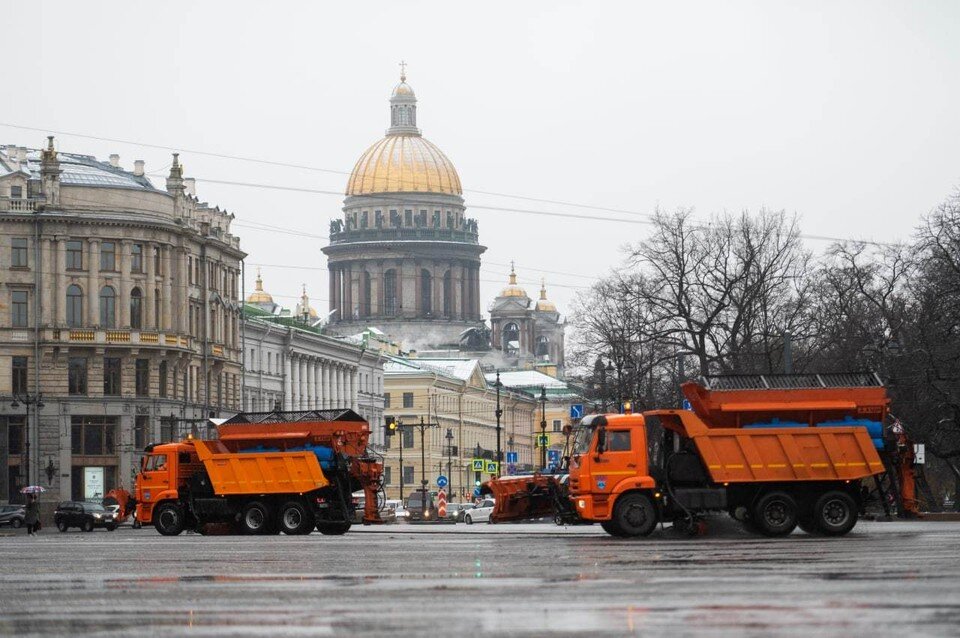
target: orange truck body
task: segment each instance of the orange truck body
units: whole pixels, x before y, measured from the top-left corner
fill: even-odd
[[[250,508],[260,508],[250,520],[256,523],[260,519],[274,525],[291,517],[308,518],[316,523],[317,529],[348,526],[353,516],[352,491],[363,489],[367,496],[363,519],[366,524],[380,522],[377,504],[383,465],[366,452],[370,432],[368,423],[350,410],[290,413],[304,420],[282,420],[284,413],[242,414],[218,426],[218,438],[210,440],[189,439],[176,443],[150,446],[137,481],[136,493],[138,520],[144,524],[156,524],[161,532],[178,527],[202,527],[208,523],[242,522]],[[155,519],[161,507],[171,525]],[[339,513],[336,521],[324,522],[334,509]]]
[[[556,514],[558,521],[600,522],[613,534],[634,528],[622,520],[626,502],[635,514],[652,506],[658,521],[666,518],[691,523],[704,511],[726,511],[746,522],[762,522],[772,509],[790,514],[801,527],[814,529],[819,506],[837,513],[859,501],[859,481],[884,472],[884,466],[866,426],[832,424],[883,420],[890,399],[876,377],[848,379],[844,377],[827,379],[845,387],[829,387],[821,378],[803,380],[796,377],[736,379],[742,384],[798,383],[821,387],[749,388],[724,388],[724,376],[715,379],[720,388],[710,389],[698,383],[685,383],[682,388],[691,410],[652,410],[641,414],[594,415],[585,419],[577,436],[580,446],[572,452],[566,485],[553,475],[493,478],[485,487],[498,501],[491,519],[501,521]],[[840,525],[821,524],[824,533],[847,533],[848,518]],[[760,529],[773,535],[791,525],[788,520]],[[778,506],[767,501],[781,499]]]

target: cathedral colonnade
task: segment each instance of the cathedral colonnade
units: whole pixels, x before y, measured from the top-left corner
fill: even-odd
[[[359,376],[358,367],[333,360],[294,351],[286,352],[284,364],[284,385],[283,390],[285,410],[358,409]]]

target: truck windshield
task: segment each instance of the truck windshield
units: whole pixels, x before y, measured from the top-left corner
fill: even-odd
[[[155,471],[164,469],[166,462],[166,455],[153,455],[145,458],[144,471]]]
[[[595,426],[589,425],[581,425],[576,427],[573,433],[573,442],[572,453],[574,456],[588,453],[592,440]]]

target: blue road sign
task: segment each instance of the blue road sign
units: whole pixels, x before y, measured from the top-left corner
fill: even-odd
[[[506,462],[509,464],[514,464],[518,463],[518,452],[506,452]]]
[[[560,450],[548,450],[548,458],[550,463],[555,464],[559,464],[560,458]]]
[[[473,491],[474,498],[475,497],[480,497],[481,493],[481,488],[479,487],[475,487]]]
[[[682,404],[682,409],[687,410],[691,410],[692,408],[690,401],[686,399],[683,399]]]
[[[582,419],[584,411],[583,404],[572,404],[570,407],[570,419]]]
[[[448,479],[445,475],[441,475],[437,477],[436,483],[439,488],[446,488],[449,483]]]

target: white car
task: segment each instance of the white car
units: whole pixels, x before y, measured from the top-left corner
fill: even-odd
[[[485,499],[474,508],[467,511],[464,517],[465,523],[470,524],[477,522],[491,522],[490,517],[495,505],[495,499]]]
[[[408,521],[410,516],[410,511],[404,507],[402,501],[396,500],[386,500],[386,507],[393,507],[395,512],[396,521]]]

